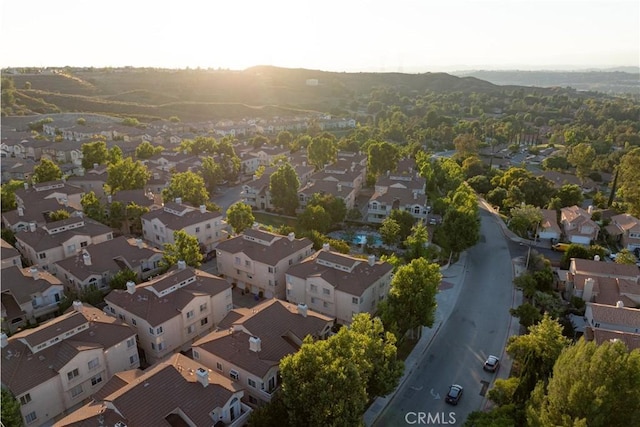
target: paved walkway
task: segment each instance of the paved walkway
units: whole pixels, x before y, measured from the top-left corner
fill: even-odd
[[[432,328],[423,327],[421,336],[414,348],[405,361],[405,369],[398,386],[393,392],[384,397],[378,397],[374,402],[367,410],[364,415],[364,421],[366,426],[371,426],[384,410],[408,377],[410,377],[414,370],[421,362],[430,344],[438,332],[441,326],[448,318],[451,314],[458,298],[465,278],[467,253],[465,252],[460,255],[460,259],[455,263],[441,268],[443,279],[439,292],[436,295],[437,306],[434,324]]]

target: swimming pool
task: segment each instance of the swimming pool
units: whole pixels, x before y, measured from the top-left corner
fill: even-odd
[[[357,245],[365,245],[367,242],[367,238],[368,234],[364,233],[356,233],[350,243]],[[382,241],[380,236],[376,234],[371,234],[373,237],[373,246],[382,246]],[[343,233],[340,238],[345,241],[349,241],[348,239],[350,236],[345,233]]]

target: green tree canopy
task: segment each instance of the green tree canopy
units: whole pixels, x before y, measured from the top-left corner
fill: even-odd
[[[112,147],[112,148],[108,150],[108,155],[107,162],[110,164],[114,164],[122,160],[123,158],[123,154],[122,149],[118,146],[117,145]]]
[[[279,166],[277,170],[270,175],[270,187],[271,199],[273,206],[283,211],[289,215],[293,215],[299,203],[297,191],[299,187],[299,179],[293,167],[288,162]]]
[[[316,205],[311,205],[306,207],[304,211],[298,215],[298,223],[301,228],[305,230],[316,230],[321,233],[325,233],[330,228],[332,221],[331,216],[322,206]]]
[[[110,194],[114,194],[119,191],[126,190],[143,189],[151,176],[150,172],[145,165],[138,160],[133,161],[131,156],[108,165],[107,169],[107,184]]]
[[[212,157],[208,156],[203,159],[200,169],[201,174],[206,186],[209,193],[213,193],[221,182],[223,181],[223,171],[219,163]]]
[[[58,221],[70,218],[70,214],[67,210],[63,209],[59,209],[57,210],[49,213],[49,217],[50,221]]]
[[[5,427],[22,427],[24,424],[20,408],[20,404],[10,391],[2,387],[1,392],[1,403],[2,401],[0,420]],[[4,77],[3,82],[4,84]]]
[[[581,338],[576,344],[563,349],[553,367],[553,372],[546,387],[544,382],[538,382],[527,409],[527,419],[530,426],[582,426],[599,427],[640,425],[640,350],[629,351],[622,341],[605,341],[600,344],[588,342]]]
[[[619,167],[619,181],[618,194],[629,207],[628,213],[640,218],[640,185],[637,184],[640,182],[640,146],[630,151],[622,157]]]
[[[392,219],[397,222],[400,227],[400,229],[398,237],[401,242],[405,240],[409,235],[413,226],[415,223],[416,219],[412,216],[410,212],[403,210],[393,209],[388,217]]]
[[[94,192],[91,191],[81,196],[81,204],[84,212],[88,217],[100,222],[104,222],[105,218],[104,207]]]
[[[580,143],[571,147],[567,160],[576,167],[576,175],[580,178],[584,180],[592,170],[592,166],[596,156],[596,153],[591,144],[585,143]]]
[[[512,218],[509,222],[509,228],[521,237],[526,238],[530,237],[529,233],[535,233],[536,229],[540,224],[543,218],[541,210],[534,206],[530,205],[521,206],[512,208],[510,213]]]
[[[407,252],[406,257],[408,261],[417,258],[426,257],[427,251],[427,246],[429,242],[429,236],[427,228],[422,222],[418,222],[412,227],[411,234],[406,238],[405,245],[407,248]]]
[[[369,174],[376,177],[389,171],[395,171],[399,160],[399,150],[397,145],[386,142],[374,142],[368,145],[368,165],[367,169]]]
[[[172,201],[180,197],[184,203],[188,203],[194,206],[204,205],[209,199],[209,193],[207,192],[203,178],[199,175],[190,171],[185,171],[187,172],[176,173],[172,175],[169,186],[162,191],[163,200],[168,201]]]
[[[399,241],[400,226],[397,221],[390,217],[386,217],[383,221],[379,230],[381,237],[382,242],[386,245],[396,245]]]
[[[391,283],[391,287],[387,301],[383,307],[381,316],[387,328],[392,328],[397,329],[397,336],[404,337],[405,333],[421,326],[432,327],[435,317],[436,301],[435,297],[442,277],[439,266],[422,258],[416,258],[409,264],[398,267]]]
[[[24,182],[22,181],[12,179],[1,186],[1,191],[0,198],[1,208],[2,212],[13,210],[17,208],[17,205],[15,196],[15,192],[17,189],[24,188]]]
[[[34,183],[38,183],[58,180],[62,178],[62,173],[60,168],[52,161],[43,157],[39,165],[35,167],[32,177]]]
[[[560,199],[560,208],[564,207],[575,206],[573,205],[580,206],[584,198],[582,190],[578,185],[574,184],[565,184],[556,192],[555,196]]]
[[[150,142],[145,140],[140,143],[137,147],[135,152],[135,156],[137,160],[142,160],[150,158],[155,155],[161,153],[164,147],[158,146],[153,146]]]
[[[328,193],[323,194],[315,193],[308,202],[307,206],[322,206],[326,212],[330,214],[332,224],[342,223],[347,213],[346,205],[343,199]]]
[[[614,261],[618,264],[628,264],[632,265],[637,263],[636,258],[634,254],[629,250],[625,248],[619,251]]]
[[[255,220],[251,206],[248,205],[242,202],[237,202],[229,207],[226,213],[227,221],[231,226],[236,234],[242,233],[245,230],[251,228]]]
[[[130,281],[137,283],[141,283],[137,273],[128,268],[124,268],[116,273],[110,280],[109,285],[111,289],[126,289],[126,283]]]
[[[82,164],[83,168],[87,169],[92,169],[95,164],[101,165],[106,163],[109,157],[109,153],[107,149],[106,141],[103,137],[102,139],[95,141],[82,144],[81,148],[83,156],[82,160]]]
[[[321,135],[312,139],[312,140],[307,149],[308,153],[308,157],[310,164],[314,165],[317,170],[323,169],[325,165],[332,163],[336,160],[337,152],[337,146],[334,139]]]
[[[185,261],[186,264],[193,267],[198,267],[202,264],[203,257],[200,251],[200,246],[197,238],[189,234],[183,230],[173,231],[174,243],[166,243],[164,246],[164,252],[162,261],[162,265],[167,269],[181,261]]]

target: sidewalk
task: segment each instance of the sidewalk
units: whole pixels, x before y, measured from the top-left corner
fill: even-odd
[[[467,253],[463,252],[460,256],[460,259],[454,264],[442,267],[441,270],[443,277],[439,292],[436,295],[437,306],[436,311],[435,320],[432,328],[423,327],[421,336],[414,348],[405,361],[405,368],[403,376],[400,378],[399,383],[395,390],[385,397],[378,397],[367,410],[364,415],[364,422],[367,427],[370,427],[377,419],[391,401],[407,379],[421,362],[430,344],[437,334],[441,326],[448,318],[451,314],[462,288],[466,272],[466,265]]]

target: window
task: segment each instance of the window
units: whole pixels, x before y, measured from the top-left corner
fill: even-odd
[[[156,329],[156,334],[159,335],[163,333],[163,327],[161,326],[157,328]]]
[[[82,384],[80,384],[70,389],[72,398],[74,398],[80,395],[83,391]]]
[[[418,206],[414,207],[414,214],[420,214],[420,208],[421,207]]]
[[[311,300],[311,304],[316,304],[316,298],[312,297]]]
[[[236,265],[240,265],[241,263],[240,257],[235,257],[235,263]]]
[[[269,266],[268,268],[268,272],[271,273],[275,272],[274,271],[273,267]]]
[[[129,338],[126,343],[127,343],[127,348],[130,348],[134,346],[135,344],[135,338],[133,337],[131,338]]]
[[[189,325],[187,329],[187,333],[190,334],[194,332],[195,330],[195,325]]]
[[[199,352],[197,350],[193,350],[192,352],[194,359],[198,360],[200,357]]]
[[[191,311],[187,312],[187,319],[192,319],[190,318],[194,317],[194,310],[189,310]]]
[[[151,342],[151,349],[154,350],[156,349],[155,343],[153,342]]]
[[[79,376],[79,371],[77,368],[67,373],[68,379],[70,381],[74,379],[75,377]]]
[[[293,259],[289,259],[288,264],[291,265],[293,264]]]
[[[328,308],[329,307],[329,303],[328,302],[324,302],[323,305],[324,308]]]
[[[195,230],[196,233],[199,233],[200,231],[200,227],[196,227]]]
[[[27,424],[31,423],[37,419],[37,416],[35,411],[33,411],[25,416],[25,420]]]
[[[249,396],[249,402],[253,404],[257,404],[258,402],[256,398],[252,396]]]
[[[153,224],[154,230],[158,230],[158,228],[157,224],[154,224],[154,226]]]
[[[359,304],[359,298],[357,297],[352,297],[352,304]]]
[[[46,253],[44,252],[42,252],[38,254],[38,258],[41,259],[46,259]]]
[[[24,405],[30,402],[31,400],[30,394],[28,393],[20,397],[20,402],[23,406]]]
[[[138,362],[138,355],[136,354],[129,357],[130,364],[132,365]]]
[[[256,388],[256,383],[253,379],[249,378],[248,381],[248,385],[254,388]]]
[[[158,351],[161,351],[167,347],[165,346],[164,342],[160,342],[159,344],[158,342]]]
[[[137,325],[136,319],[134,318],[132,318],[131,321],[134,326]]]
[[[206,224],[206,229],[211,229],[211,224],[209,223]]]
[[[98,358],[94,358],[88,362],[88,366],[89,370],[97,368],[99,365],[99,360]]]
[[[230,370],[229,373],[230,378],[237,381],[238,379],[239,381],[239,373],[235,370]]]
[[[317,293],[318,289],[317,291],[317,285],[311,284],[310,287],[310,291],[314,293]]]
[[[245,265],[246,267],[250,267],[251,266],[251,262],[249,260],[245,260]]]
[[[203,326],[207,324],[208,323],[208,319],[209,318],[205,317],[203,318],[202,318],[200,322],[201,326]]]
[[[95,386],[101,382],[102,382],[102,377],[100,373],[99,375],[97,375],[92,378],[91,377],[91,382],[92,386]]]
[[[86,241],[84,241],[80,243],[81,248],[82,247],[86,247],[88,244],[88,242]]]
[[[203,304],[201,304],[199,308],[201,313],[202,312],[203,312],[207,310],[207,304],[205,303]]]
[[[330,290],[327,288],[323,288],[323,294],[326,295],[330,295]]]
[[[219,371],[223,371],[223,367],[222,363],[218,362],[217,361],[216,366]]]
[[[74,244],[72,244],[67,246],[67,251],[70,252],[75,252],[76,250],[76,245]]]

